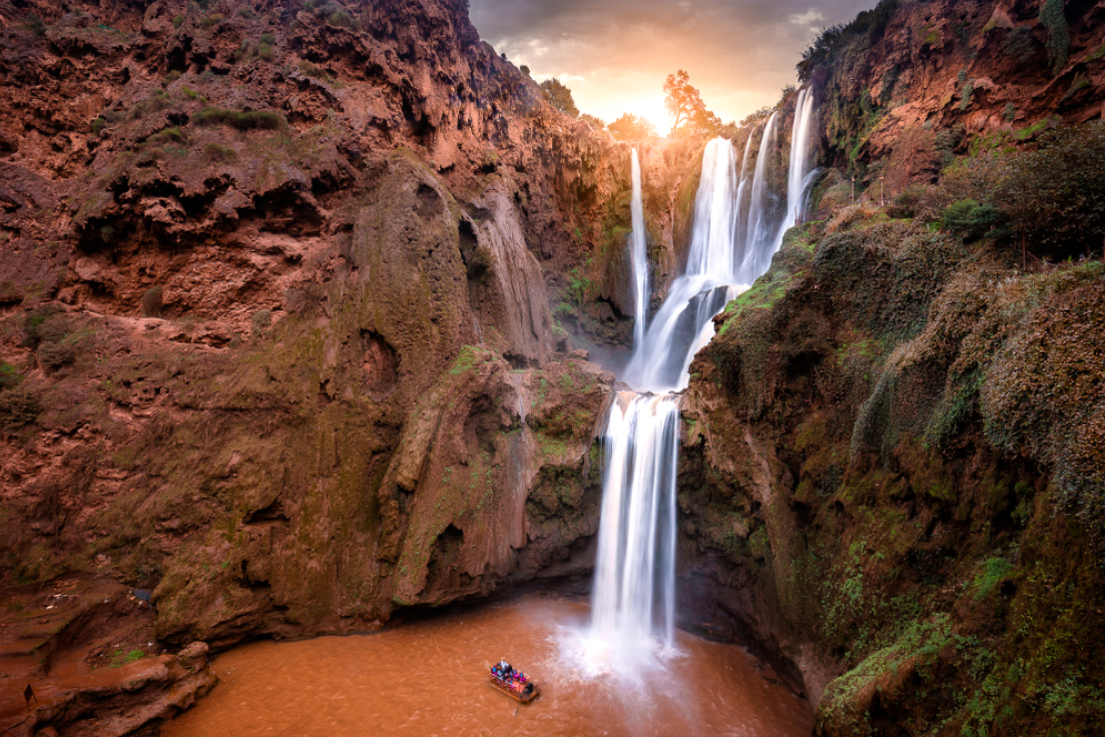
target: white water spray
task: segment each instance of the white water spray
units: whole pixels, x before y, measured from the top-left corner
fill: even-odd
[[[646,332],[647,309],[649,293],[647,252],[646,247],[646,233],[643,214],[641,173],[637,148],[632,150],[632,185],[631,218],[632,231],[631,236],[631,257],[634,277],[635,301],[634,348],[641,346]]]
[[[792,132],[785,215],[777,233],[773,246],[773,253],[780,249],[785,232],[801,220],[805,204],[805,194],[809,184],[808,173],[809,140],[814,102],[812,88],[808,87],[800,91],[796,105],[795,116]]]
[[[673,284],[665,301],[651,322],[643,341],[636,346],[624,376],[625,381],[639,390],[658,392],[682,390],[689,381],[688,366],[695,353],[692,349],[705,325],[724,305],[723,299],[730,285],[736,284],[737,187],[734,150],[728,140],[719,138],[710,142],[704,151],[702,171],[694,209],[695,218],[686,270]]]
[[[593,615],[590,639],[599,646],[596,667],[611,667],[620,673],[633,673],[654,662],[658,651],[674,646],[675,485],[678,448],[679,395],[652,396],[620,391],[611,407],[603,439],[605,452],[602,511],[593,600]]]
[[[674,652],[674,584],[679,414],[680,393],[689,384],[689,367],[696,352],[714,336],[712,318],[766,271],[779,244],[775,238],[788,219],[792,225],[808,181],[806,166],[812,95],[803,90],[798,102],[787,194],[780,219],[778,198],[770,192],[769,183],[777,150],[776,113],[765,124],[753,176],[747,179],[753,133],[746,143],[738,178],[733,147],[724,139],[711,140],[704,152],[701,178],[695,202],[694,225],[686,270],[673,284],[661,308],[645,328],[639,301],[633,355],[623,378],[636,389],[660,394],[619,393],[612,404],[604,434],[604,488],[590,630],[578,634],[582,646],[578,654],[588,673],[611,671],[637,681],[643,671],[660,663],[658,656]],[[637,260],[635,239],[633,263],[639,297],[642,293],[638,274],[647,272],[647,264]],[[634,204],[639,203],[639,165],[633,152]],[[634,235],[644,227],[634,208]]]
[[[775,125],[778,113],[773,112],[767,123],[762,136],[751,190],[749,214],[741,264],[739,270],[739,276],[749,284],[766,271],[773,253],[771,239],[774,234],[774,229],[771,225],[771,196],[767,188],[767,183],[772,174],[776,144]]]

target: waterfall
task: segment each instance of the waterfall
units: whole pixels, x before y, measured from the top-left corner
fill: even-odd
[[[770,206],[770,195],[766,188],[768,180],[772,174],[773,155],[776,144],[775,123],[778,115],[777,111],[770,116],[762,136],[752,185],[744,252],[738,275],[744,283],[750,283],[767,270],[770,264],[770,259],[774,252],[773,244],[767,234],[775,234],[771,224],[772,210]]]
[[[691,349],[704,326],[720,308],[712,294],[736,283],[736,233],[738,229],[737,188],[734,150],[729,141],[719,138],[709,142],[704,152],[701,176],[694,207],[694,225],[685,273],[674,282],[665,301],[650,323],[643,341],[635,346],[633,355],[625,371],[624,381],[637,389],[647,391],[671,391],[684,389],[690,378],[685,370],[694,354]]]
[[[714,336],[713,317],[766,271],[777,248],[776,235],[799,204],[808,179],[805,172],[812,96],[804,90],[799,99],[785,202],[769,190],[777,151],[777,114],[773,113],[763,128],[754,173],[749,181],[753,131],[746,142],[738,176],[733,145],[721,138],[711,141],[704,151],[687,266],[646,328],[639,303],[633,355],[621,378],[638,391],[620,391],[612,402],[604,433],[603,497],[592,603],[592,620],[581,655],[587,671],[614,669],[621,675],[636,679],[642,668],[656,664],[656,652],[671,652],[674,646],[674,583],[680,392],[689,384],[689,368],[695,353]],[[634,205],[639,202],[639,167],[634,151]],[[634,240],[634,275],[648,268],[638,259]],[[634,235],[642,230],[634,209]]]
[[[787,185],[787,198],[784,218],[779,228],[773,247],[773,254],[781,247],[783,238],[787,230],[799,222],[805,204],[804,199],[807,187],[809,145],[813,107],[813,94],[811,86],[800,90],[796,106],[794,124],[792,130],[790,157]]]
[[[653,609],[661,613],[658,629],[663,645],[670,648],[674,641],[675,483],[678,448],[679,395],[641,395],[628,391],[619,393],[610,411],[604,435],[605,457],[599,548],[594,589],[592,631],[622,664],[639,660],[641,644],[654,636]]]
[[[723,280],[732,276],[734,272],[734,257],[733,238],[736,214],[736,177],[734,152],[729,140],[718,138],[710,142],[704,151],[702,172],[694,210],[694,224],[685,275],[710,275]]]
[[[635,300],[634,347],[641,346],[645,335],[649,292],[646,235],[643,214],[641,174],[637,148],[632,150],[632,185],[631,218],[632,229],[631,238],[631,255],[634,279]]]

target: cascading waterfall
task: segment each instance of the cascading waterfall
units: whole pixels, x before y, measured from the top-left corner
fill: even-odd
[[[643,214],[641,172],[637,148],[632,150],[632,167],[631,172],[632,182],[631,219],[632,230],[631,237],[631,258],[634,276],[635,302],[634,348],[640,346],[645,336],[649,290],[648,277],[648,265],[646,245],[646,235]]]
[[[770,259],[774,252],[772,241],[774,230],[770,221],[772,214],[770,204],[771,196],[767,189],[767,182],[771,176],[776,142],[775,124],[779,113],[775,112],[769,118],[762,137],[751,190],[749,214],[741,264],[737,276],[744,283],[749,284],[766,271],[770,264]]]
[[[795,118],[792,133],[787,186],[787,196],[785,214],[774,241],[772,253],[778,251],[787,230],[798,223],[805,205],[804,196],[809,184],[807,180],[808,170],[809,139],[814,103],[812,88],[808,87],[800,91],[796,105]]]
[[[611,669],[635,679],[643,667],[656,663],[657,650],[671,652],[674,642],[674,586],[679,413],[680,393],[689,383],[689,366],[696,352],[713,337],[712,317],[766,271],[777,248],[776,236],[790,214],[780,222],[777,198],[767,189],[777,148],[776,113],[765,124],[750,187],[746,187],[753,135],[746,143],[739,178],[731,142],[718,138],[706,146],[695,205],[693,230],[686,270],[672,285],[663,304],[644,331],[644,319],[638,318],[633,354],[622,379],[641,392],[620,391],[612,403],[604,433],[603,497],[590,630],[586,633],[583,659],[588,669]],[[812,97],[805,89],[799,97],[784,213],[798,209],[804,193]],[[639,163],[633,152],[634,200],[639,203]],[[639,265],[634,241],[634,274],[647,271],[647,263]],[[634,209],[634,234],[644,229]]]
[[[654,635],[654,610],[662,612],[657,628],[665,646],[672,647],[674,639],[675,482],[678,445],[679,394],[640,395],[627,390],[618,394],[611,408],[604,437],[605,452],[604,487],[593,603],[593,632],[602,640],[621,666],[637,664],[650,654],[639,647]]]
[[[685,387],[690,378],[687,369],[693,354],[690,349],[703,327],[716,312],[714,292],[735,283],[736,246],[735,241],[738,216],[736,197],[737,189],[734,151],[729,141],[719,138],[709,142],[704,152],[701,178],[695,202],[695,217],[686,271],[673,284],[665,301],[652,320],[642,343],[636,346],[624,376],[625,382],[640,390],[658,392],[679,390]]]

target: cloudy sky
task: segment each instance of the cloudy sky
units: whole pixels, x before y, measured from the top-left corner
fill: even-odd
[[[736,120],[777,101],[782,87],[796,82],[795,64],[821,27],[851,20],[859,11],[875,6],[875,0],[470,0],[470,15],[482,38],[517,65],[527,64],[536,80],[555,77],[570,88],[579,109],[610,122],[627,111],[650,118],[663,134],[671,127],[663,107],[662,86],[668,74],[682,68],[689,72],[691,84],[700,90],[705,104],[725,121]]]

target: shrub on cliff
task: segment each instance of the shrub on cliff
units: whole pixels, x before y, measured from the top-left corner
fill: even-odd
[[[0,424],[6,429],[13,429],[34,422],[41,410],[37,397],[34,393],[23,387],[17,387],[0,391]]]
[[[1097,120],[1082,126],[1065,128],[1043,133],[1037,150],[1010,157],[1006,160],[993,196],[995,201],[1014,222],[1022,223],[1029,241],[1056,253],[1075,249],[1098,250],[1103,246],[1102,234],[1105,230],[1105,122]]]
[[[606,128],[606,122],[595,116],[584,113],[580,115],[580,119],[589,124],[595,131],[600,131]]]
[[[50,304],[31,311],[24,318],[23,332],[24,336],[23,344],[31,347],[35,347],[44,342],[57,342],[64,338],[70,331],[70,326],[68,320],[58,307]]]
[[[617,140],[624,141],[635,141],[657,135],[653,125],[646,119],[627,112],[606,127]]]
[[[283,115],[275,111],[236,111],[213,107],[206,107],[194,116],[193,122],[202,126],[225,125],[241,130],[262,129],[279,129],[286,125]]]
[[[161,286],[154,286],[145,291],[141,300],[141,311],[144,317],[159,317],[161,309],[163,305],[163,290]]]
[[[22,381],[24,377],[16,371],[15,367],[8,363],[0,361],[0,390],[10,389],[15,387]]]
[[[579,111],[574,102],[570,89],[555,78],[551,78],[542,82],[538,85],[543,95],[552,107],[573,117],[579,117]]]
[[[37,351],[37,356],[41,364],[47,369],[55,370],[73,362],[76,357],[76,347],[72,342],[42,342]]]
[[[961,236],[966,240],[974,240],[989,234],[997,235],[1005,232],[1002,226],[1005,220],[1004,215],[1000,210],[990,203],[980,203],[971,199],[965,199],[954,203],[946,208],[943,215],[942,222],[945,228]]]

